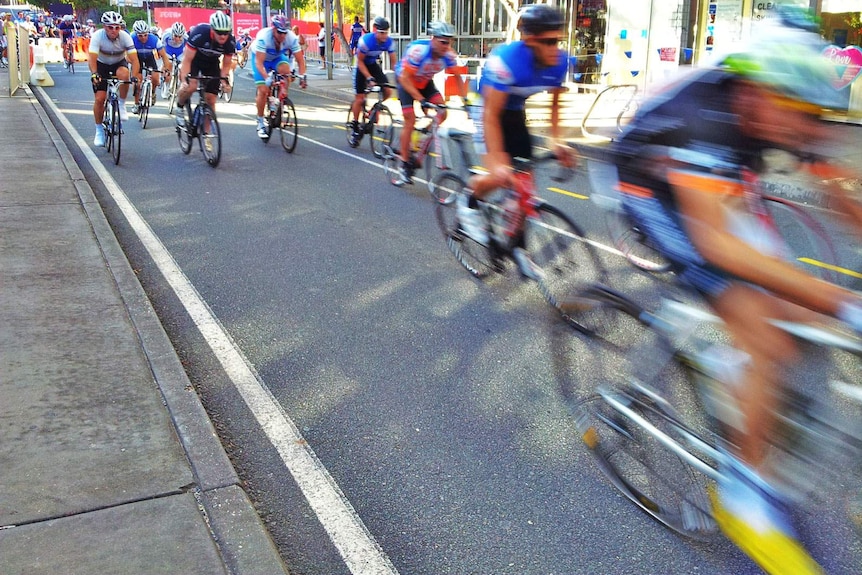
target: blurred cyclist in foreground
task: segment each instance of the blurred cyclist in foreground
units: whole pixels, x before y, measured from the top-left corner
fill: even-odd
[[[790,366],[797,352],[792,338],[769,323],[769,319],[804,320],[823,314],[838,318],[859,333],[862,329],[862,303],[856,294],[809,275],[783,258],[779,238],[765,236],[753,208],[746,200],[746,182],[764,167],[764,152],[771,149],[787,151],[821,180],[847,175],[818,154],[833,137],[821,116],[825,110],[847,107],[830,83],[830,64],[820,55],[825,45],[800,13],[784,13],[782,17],[751,32],[756,42],[746,50],[724,57],[717,66],[699,69],[644,104],[615,146],[624,209],[675,267],[679,278],[699,291],[725,323],[735,349],[744,353],[736,368],[725,369],[721,377],[734,401],[719,414],[730,450],[713,502],[715,517],[725,534],[770,574],[806,574],[823,572],[797,539],[787,509],[791,502],[773,479],[765,458],[775,423],[775,405],[783,375],[781,370]],[[834,182],[822,187],[833,199],[832,205],[856,225],[862,227],[862,207]]]

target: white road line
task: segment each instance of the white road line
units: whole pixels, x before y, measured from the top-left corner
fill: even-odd
[[[185,308],[265,433],[280,455],[287,469],[299,486],[351,573],[358,575],[397,575],[397,571],[359,517],[355,510],[304,439],[296,426],[259,377],[170,254],[89,146],[51,100],[42,90],[42,101],[49,105],[81,150],[126,218],[132,228]]]

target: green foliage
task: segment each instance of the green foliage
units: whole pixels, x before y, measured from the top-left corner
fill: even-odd
[[[845,18],[845,23],[851,28],[857,30],[862,29],[862,13],[857,12],[850,15],[849,17]]]

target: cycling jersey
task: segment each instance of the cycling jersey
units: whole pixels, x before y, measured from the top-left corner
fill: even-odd
[[[232,34],[229,35],[227,41],[223,44],[218,44],[211,34],[211,26],[208,24],[200,24],[192,28],[187,41],[187,45],[195,52],[195,58],[202,58],[210,60],[217,60],[224,55],[233,55],[236,51],[236,45],[235,40]]]
[[[164,41],[164,48],[166,53],[169,58],[172,57],[176,58],[178,61],[182,59],[184,49],[186,44],[187,36],[184,36],[177,42],[175,37],[171,34],[169,34]]]
[[[361,23],[355,22],[351,27],[351,34],[349,42],[350,48],[355,48],[357,45],[361,37],[363,36],[364,28]]]
[[[366,65],[376,63],[381,54],[386,53],[395,53],[396,51],[394,42],[391,37],[387,37],[382,43],[378,42],[376,33],[372,32],[364,35],[358,40],[356,58],[361,58]]]
[[[281,43],[277,44],[273,34],[273,27],[268,27],[259,31],[251,45],[251,52],[254,54],[261,52],[265,52],[265,61],[273,61],[281,59],[283,57],[288,60],[295,53],[300,51],[300,47],[298,38],[292,31],[288,31],[285,35]]]
[[[440,58],[434,58],[432,54],[431,39],[421,39],[410,43],[405,50],[404,56],[396,65],[396,75],[400,77],[403,70],[410,69],[415,71],[413,82],[416,88],[420,90],[426,87],[436,74],[444,70],[448,71],[457,65],[454,53],[449,51]]]
[[[62,21],[57,27],[61,33],[63,42],[73,37],[77,26],[75,22],[70,22]]]
[[[486,85],[509,94],[505,107],[508,110],[525,110],[525,102],[528,97],[537,93],[561,87],[565,78],[568,66],[565,54],[561,52],[558,64],[548,67],[537,67],[533,50],[522,41],[517,41],[494,48],[483,67],[479,88],[480,92]]]
[[[97,61],[106,64],[116,64],[124,61],[127,53],[131,53],[136,51],[132,37],[124,30],[120,30],[119,34],[115,40],[110,40],[107,35],[104,29],[99,29],[93,34],[90,44],[89,53],[93,54],[97,54]]]
[[[146,61],[150,67],[154,67],[155,60],[158,55],[158,53],[163,47],[161,40],[154,34],[148,32],[147,39],[142,41],[137,35],[133,35],[133,42],[142,64]]]

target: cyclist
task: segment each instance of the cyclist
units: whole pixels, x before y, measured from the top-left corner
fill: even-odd
[[[359,15],[355,16],[353,24],[351,26],[351,34],[349,42],[349,48],[351,56],[355,55],[359,40],[365,32],[365,30],[359,20]]]
[[[86,24],[84,28],[83,37],[86,38],[91,38],[96,31],[96,28],[93,19],[87,19]]]
[[[454,30],[452,26],[445,22],[432,22],[427,29],[431,39],[421,39],[411,42],[406,48],[403,56],[395,68],[398,86],[398,96],[401,103],[404,122],[402,133],[407,136],[401,138],[402,179],[404,183],[412,183],[413,168],[410,158],[411,133],[415,125],[414,101],[442,104],[443,98],[432,81],[435,74],[444,70],[454,74],[458,88],[458,94],[462,97],[466,96],[464,83],[456,68],[456,56],[451,47]],[[440,110],[441,122],[445,120],[445,110]]]
[[[222,11],[216,11],[211,16],[208,24],[199,24],[192,29],[184,49],[180,72],[183,83],[178,92],[177,103],[180,109],[184,108],[189,97],[197,88],[198,80],[194,77],[199,74],[216,78],[206,82],[206,101],[214,113],[220,85],[224,91],[230,91],[231,87],[228,82],[218,78],[227,78],[231,70],[231,64],[235,51],[235,40],[231,32],[232,26],[230,17]],[[177,125],[183,128],[185,121],[182,113],[178,113],[176,117]]]
[[[133,28],[134,35],[133,39],[140,64],[140,73],[142,74],[145,67],[151,70],[150,78],[152,83],[152,94],[155,101],[156,90],[160,83],[160,73],[156,60],[156,55],[161,59],[166,75],[171,73],[171,65],[162,42],[156,34],[151,33],[149,25],[144,20],[139,20],[134,23]],[[133,113],[138,114],[140,105],[140,86],[136,86],[135,93],[135,102]]]
[[[88,63],[95,96],[93,110],[96,132],[94,139],[94,146],[102,146],[105,142],[105,135],[102,123],[107,95],[107,78],[115,76],[122,81],[130,80],[129,63],[136,72],[135,79],[140,80],[139,64],[134,42],[129,34],[121,28],[125,25],[122,15],[113,11],[107,11],[100,16],[103,27],[95,32],[91,39],[88,57]],[[128,92],[128,84],[120,84],[119,89],[120,107],[119,105],[120,120],[125,121],[129,118],[124,102]]]
[[[73,16],[68,14],[63,16],[62,20],[57,27],[61,34],[64,56],[64,68],[69,60],[74,57],[74,41],[78,24],[73,20]]]
[[[167,75],[163,84],[162,97],[166,99],[170,96],[170,78],[168,77],[173,70],[172,66],[181,64],[187,39],[185,26],[180,22],[175,22],[171,27],[169,33],[165,34],[163,41],[165,54],[168,60],[174,62],[171,66],[167,66],[165,71]]]
[[[470,183],[472,194],[459,195],[457,210],[459,224],[464,232],[479,243],[486,244],[489,236],[475,202],[497,188],[512,185],[512,159],[516,157],[532,158],[531,138],[526,123],[525,103],[528,96],[548,90],[552,95],[550,105],[551,141],[558,158],[564,165],[574,166],[574,158],[569,148],[561,143],[559,119],[560,97],[565,90],[563,83],[567,70],[567,56],[559,47],[566,19],[557,8],[544,4],[527,5],[522,11],[518,23],[521,39],[503,45],[493,50],[486,61],[479,87],[480,97],[471,112],[476,123],[476,145],[490,174],[471,178]],[[535,279],[541,272],[529,259],[525,250],[517,247],[512,253],[522,274]]]
[[[774,148],[794,155],[819,178],[833,178],[846,173],[818,153],[834,143],[828,125],[820,119],[825,108],[847,108],[829,82],[834,69],[820,54],[826,45],[799,13],[786,13],[752,31],[753,43],[748,49],[724,57],[719,64],[690,74],[643,105],[614,147],[625,211],[675,267],[679,278],[699,291],[725,323],[738,358],[717,374],[734,400],[716,412],[727,433],[728,455],[713,503],[716,519],[727,536],[769,573],[817,574],[823,572],[798,541],[787,510],[791,502],[771,475],[766,457],[775,422],[774,412],[783,369],[789,369],[797,352],[792,339],[770,323],[770,319],[807,320],[816,312],[838,318],[859,332],[862,328],[862,302],[856,294],[809,275],[782,258],[781,239],[764,234],[753,205],[746,203],[746,182],[764,166],[764,152]],[[862,226],[862,207],[835,183],[822,186],[834,201],[831,205],[858,226]]]
[[[387,83],[387,78],[380,65],[379,58],[384,52],[389,54],[389,69],[395,68],[396,60],[396,49],[393,41],[389,36],[390,25],[387,19],[378,16],[373,22],[374,32],[363,35],[359,40],[356,48],[355,63],[353,72],[354,78],[355,97],[352,105],[353,119],[351,140],[351,146],[362,135],[358,133],[358,121],[360,113],[364,107],[366,95],[365,90],[369,84],[376,82],[382,86]],[[384,99],[390,98],[391,93],[390,88],[384,88]]]
[[[257,117],[257,133],[261,139],[266,140],[269,136],[265,127],[263,115],[271,82],[271,78],[268,74],[273,71],[282,75],[289,75],[291,71],[291,55],[296,57],[300,73],[300,87],[304,89],[307,85],[306,78],[306,66],[303,53],[300,49],[298,37],[290,30],[290,21],[284,16],[278,15],[272,18],[272,26],[261,30],[257,34],[251,48],[253,63],[253,75],[257,89],[256,99]],[[289,84],[285,83],[284,89],[287,90]]]

